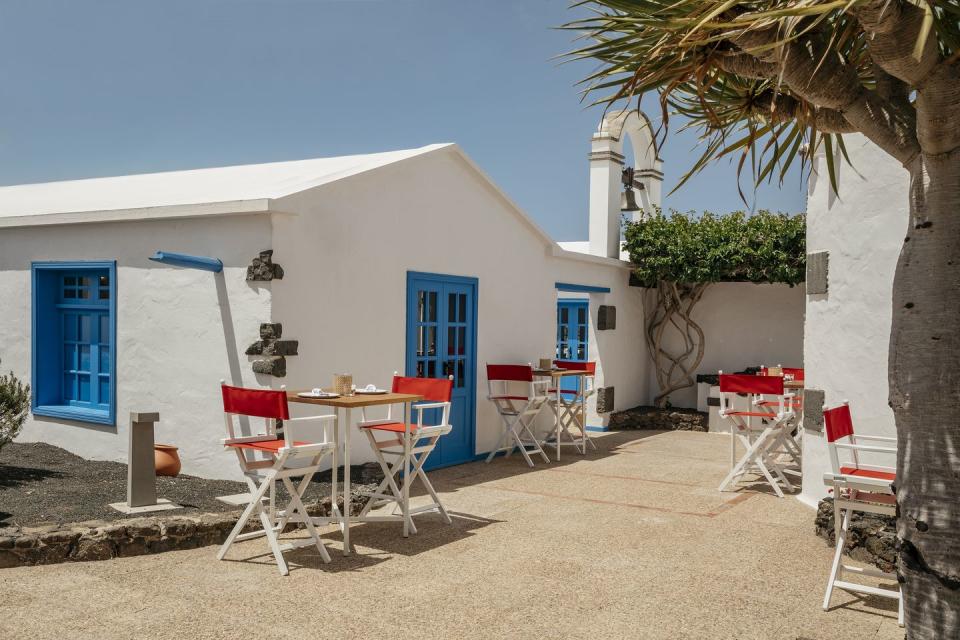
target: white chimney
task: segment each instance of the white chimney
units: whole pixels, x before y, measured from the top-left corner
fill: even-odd
[[[644,213],[652,213],[653,208],[661,206],[662,163],[657,154],[651,126],[646,116],[635,108],[606,115],[591,141],[590,166],[589,235],[590,253],[599,256],[619,258],[621,249],[621,212],[620,207],[622,187],[621,179],[625,158],[623,151],[624,137],[629,138],[635,161],[635,181],[643,185],[643,189],[634,189],[637,203],[645,210],[632,214],[636,220]]]

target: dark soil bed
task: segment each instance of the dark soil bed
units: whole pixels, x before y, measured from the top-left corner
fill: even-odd
[[[662,409],[650,406],[640,406],[634,408],[618,412],[612,414],[609,423],[609,429],[667,430],[702,431],[708,431],[708,414],[693,409],[675,408]]]
[[[23,526],[54,525],[91,520],[119,520],[131,517],[110,507],[109,503],[126,501],[127,466],[123,463],[87,460],[58,447],[42,443],[10,443],[0,451],[0,527],[15,525]],[[215,497],[245,492],[247,488],[244,482],[203,479],[185,474],[175,478],[157,477],[157,496],[181,505],[185,508],[166,512],[170,516],[233,511],[239,508],[220,501]],[[317,476],[305,496],[305,502],[315,502],[330,494],[330,473],[326,472]],[[362,486],[379,482],[379,467],[367,465],[353,468],[352,480]]]

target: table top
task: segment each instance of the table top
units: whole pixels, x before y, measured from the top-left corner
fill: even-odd
[[[413,394],[390,393],[380,394],[358,394],[350,396],[341,396],[329,398],[309,398],[298,396],[298,393],[307,392],[311,390],[288,391],[287,396],[289,402],[309,404],[342,408],[356,408],[400,403],[417,402],[423,400],[424,396]]]
[[[804,380],[794,381],[784,381],[784,388],[795,389],[804,389]]]
[[[585,370],[553,369],[534,369],[532,373],[536,376],[546,377],[548,376],[556,378],[567,376],[572,376],[593,375],[589,371]]]

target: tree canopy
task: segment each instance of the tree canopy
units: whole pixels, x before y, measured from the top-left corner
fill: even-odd
[[[793,286],[805,280],[805,215],[792,216],[763,210],[750,216],[738,211],[728,215],[716,215],[707,211],[698,217],[674,211],[666,216],[659,211],[639,222],[628,222],[625,226],[625,246],[634,265],[633,275],[643,286],[654,287],[661,281],[691,284],[732,281],[783,283]]]

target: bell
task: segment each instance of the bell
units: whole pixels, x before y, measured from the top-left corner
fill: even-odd
[[[627,212],[635,212],[641,210],[637,203],[634,189],[630,186],[626,186],[622,194],[621,193],[620,206],[620,210]]]

